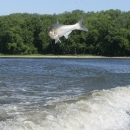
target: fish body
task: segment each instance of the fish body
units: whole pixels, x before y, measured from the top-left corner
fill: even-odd
[[[58,20],[57,23],[53,24],[48,31],[48,35],[53,39],[55,39],[55,43],[56,43],[61,40],[59,38],[63,36],[67,39],[70,33],[74,30],[79,30],[86,31],[87,33],[88,29],[84,26],[82,25],[83,17],[75,24],[73,25],[65,25],[59,24]]]

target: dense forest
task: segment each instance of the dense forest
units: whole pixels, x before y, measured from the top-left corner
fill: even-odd
[[[119,10],[109,10],[97,12],[85,12],[81,10],[75,10],[71,12],[65,12],[61,14],[55,14],[51,15],[43,14],[39,14],[17,13],[4,16],[0,16],[0,53],[3,54],[90,54],[94,55],[115,56],[130,56],[130,12],[123,12]],[[81,17],[82,15],[84,19],[82,24],[87,27],[89,31],[85,32],[76,30],[70,34],[68,40],[63,37],[59,39],[62,41],[55,44],[55,41],[48,36],[47,31],[51,25],[55,23],[58,19],[61,24],[75,24]]]

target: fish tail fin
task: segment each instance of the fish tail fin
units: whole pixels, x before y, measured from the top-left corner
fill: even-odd
[[[79,30],[86,31],[87,33],[88,29],[84,26],[82,25],[83,17],[81,17],[81,19],[76,23],[77,25],[77,29]]]

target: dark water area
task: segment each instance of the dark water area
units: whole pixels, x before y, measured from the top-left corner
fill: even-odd
[[[130,59],[112,59],[108,58],[104,59],[35,59],[1,58],[0,61],[0,130],[9,130],[7,129],[16,130],[59,130],[63,129],[68,130],[109,130],[129,130],[130,128],[130,84]]]

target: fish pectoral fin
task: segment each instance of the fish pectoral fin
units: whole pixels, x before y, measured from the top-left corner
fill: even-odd
[[[67,39],[68,39],[68,35],[73,31],[68,31],[70,32],[68,32],[63,36]]]
[[[56,24],[59,24],[59,21],[57,20]]]
[[[61,42],[59,38],[55,39],[55,45],[59,40]]]

